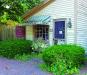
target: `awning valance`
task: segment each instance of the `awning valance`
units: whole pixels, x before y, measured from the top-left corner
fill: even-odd
[[[42,24],[49,24],[50,20],[51,22],[51,17],[46,15],[42,15],[38,16],[33,16],[26,21],[26,23],[29,23],[29,25]]]

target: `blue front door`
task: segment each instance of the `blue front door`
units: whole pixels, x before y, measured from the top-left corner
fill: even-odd
[[[56,21],[55,23],[55,27],[54,38],[57,39],[65,39],[65,21]]]

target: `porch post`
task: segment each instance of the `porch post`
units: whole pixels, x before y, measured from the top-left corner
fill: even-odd
[[[52,20],[49,24],[49,41],[50,45],[53,45],[53,41],[54,33],[54,27],[53,22]]]
[[[28,25],[30,26],[26,26],[26,40],[33,40],[33,26],[32,26]]]

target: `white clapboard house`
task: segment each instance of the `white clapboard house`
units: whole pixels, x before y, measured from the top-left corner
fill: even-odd
[[[26,39],[29,40],[33,40],[38,38],[41,37],[45,40],[49,41],[50,45],[57,44],[77,44],[83,46],[86,50],[87,48],[87,0],[45,0],[44,2],[35,7],[31,10],[27,12],[23,15],[23,17],[25,21],[24,25],[26,25]]]

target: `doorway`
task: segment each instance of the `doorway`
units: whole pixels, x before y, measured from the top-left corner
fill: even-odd
[[[57,20],[56,22],[55,20],[54,33],[54,44],[64,44],[65,42],[65,20]]]

